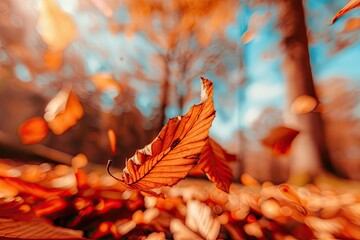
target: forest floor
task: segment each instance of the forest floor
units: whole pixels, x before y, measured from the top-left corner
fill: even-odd
[[[216,188],[214,184],[204,179],[185,179],[172,188],[162,188],[165,198],[154,197],[135,191],[129,191],[103,171],[79,169],[75,171],[67,165],[34,164],[24,163],[7,159],[0,159],[0,239],[79,239],[83,238],[94,239],[260,239],[360,239],[360,184],[329,177],[320,177],[311,184],[300,186],[285,184],[276,185],[270,182],[259,183],[248,175],[243,183],[233,183],[230,188],[230,192],[226,193]]]

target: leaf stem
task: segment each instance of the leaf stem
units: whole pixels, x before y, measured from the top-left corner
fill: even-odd
[[[112,161],[110,158],[107,163],[106,169],[109,175],[114,178],[114,179],[118,181],[123,182],[123,179],[118,178],[113,175],[110,171],[111,163],[112,165]]]

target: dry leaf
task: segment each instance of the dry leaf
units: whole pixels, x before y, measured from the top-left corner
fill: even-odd
[[[64,12],[58,4],[56,0],[41,0],[39,4],[39,16],[37,26],[39,33],[43,40],[47,45],[49,50],[56,52],[64,50],[77,36],[77,31],[76,26],[72,18],[68,14]]]
[[[170,223],[170,231],[173,235],[175,240],[190,240],[188,239],[197,240],[201,240],[202,238],[192,231],[182,223],[182,221],[178,219],[172,219]]]
[[[18,134],[21,142],[23,144],[34,144],[38,143],[44,139],[45,139],[48,134],[48,127],[46,122],[43,118],[39,117],[34,117],[29,119],[19,126],[18,130]]]
[[[290,186],[291,185],[285,184],[280,184],[279,186],[279,190],[293,203],[297,206],[297,210],[303,215],[307,215],[307,211],[304,206],[302,202],[300,197],[299,196]]]
[[[292,142],[299,133],[299,131],[289,128],[282,126],[272,129],[271,131],[262,141],[263,144],[273,149],[273,153],[276,154],[285,154],[289,152],[291,147]]]
[[[315,110],[318,105],[318,101],[313,97],[308,95],[302,95],[298,97],[293,101],[293,102],[290,109],[292,113],[297,114],[306,114],[311,112]]]
[[[88,159],[86,155],[82,153],[77,154],[73,159],[72,157],[71,163],[73,168],[75,169],[84,168],[88,163]]]
[[[61,90],[48,104],[46,107],[44,117],[47,122],[50,129],[57,135],[61,135],[70,128],[77,124],[78,120],[82,118],[84,111],[82,106],[76,94],[71,91],[67,90]]]
[[[214,106],[212,98],[213,94],[213,86],[212,82],[202,77],[201,103],[192,107],[188,113],[184,116],[180,116],[170,119],[166,126],[162,130],[152,143],[146,146],[142,149],[136,151],[135,155],[126,161],[126,166],[123,172],[123,182],[130,188],[148,192],[152,189],[158,188],[164,186],[170,186],[174,185],[184,178],[199,159],[201,150],[208,138],[209,129],[215,116]]]
[[[209,206],[204,203],[199,202],[198,200],[192,200],[187,202],[187,206],[186,225],[192,230],[198,233],[206,239],[216,239],[219,234],[220,230],[220,221],[212,216],[212,211]]]
[[[351,10],[355,8],[360,7],[360,0],[350,0],[341,10],[337,12],[331,21],[330,25],[334,24],[338,19]]]
[[[27,221],[16,221],[12,219],[8,219],[0,218],[0,237],[6,237],[6,239],[16,238],[17,239],[85,239],[81,237],[83,235],[82,231],[69,229],[58,227],[51,225],[43,220],[39,219]]]
[[[209,179],[210,180],[215,183],[218,188],[226,192],[229,192],[230,185],[233,177],[232,171],[228,165],[229,160],[234,161],[234,156],[227,153],[217,142],[210,138],[205,144],[201,152],[201,156],[199,161],[197,167],[201,168],[206,174]]]

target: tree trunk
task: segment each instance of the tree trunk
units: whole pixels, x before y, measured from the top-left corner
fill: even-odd
[[[160,111],[159,122],[157,128],[157,132],[160,132],[166,120],[166,109],[168,105],[168,99],[170,87],[170,72],[167,54],[165,57],[164,55],[164,71],[163,80],[161,88],[160,106],[159,111]]]
[[[289,111],[291,103],[298,97],[302,95],[308,95],[317,99],[314,86],[309,56],[307,35],[303,5],[301,0],[278,0],[279,6],[279,26],[282,36],[282,44],[285,51],[284,57],[284,61],[282,65],[286,84],[287,109],[285,119],[285,123],[301,131],[301,133],[294,142],[291,155],[291,163],[290,176],[298,176],[304,174],[312,178],[324,169],[335,173],[326,145],[322,120],[319,112],[313,112],[301,115],[295,114]]]

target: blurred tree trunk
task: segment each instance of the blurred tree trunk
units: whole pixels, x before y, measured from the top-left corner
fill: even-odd
[[[159,122],[157,128],[157,132],[159,133],[164,125],[164,124],[166,120],[166,109],[168,105],[168,99],[170,88],[170,75],[169,62],[168,64],[169,58],[167,53],[163,58],[164,62],[164,73],[161,87],[160,92],[161,92],[160,103],[160,107],[159,112],[160,110]]]
[[[282,35],[282,45],[285,51],[284,55],[283,69],[285,77],[287,98],[288,102],[285,122],[302,132],[294,142],[291,157],[290,177],[296,177],[303,176],[312,178],[324,169],[335,174],[335,170],[333,166],[326,146],[322,119],[319,112],[312,112],[307,114],[299,115],[290,112],[290,105],[296,98],[302,95],[308,95],[317,98],[314,86],[309,56],[307,34],[304,11],[302,0],[278,0],[279,8],[279,19],[278,26]],[[303,179],[299,181],[306,181],[310,179]]]

